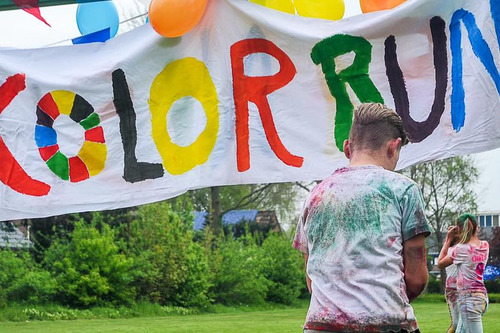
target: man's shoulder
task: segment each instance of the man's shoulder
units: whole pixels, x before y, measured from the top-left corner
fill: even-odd
[[[393,171],[382,169],[382,173],[387,180],[395,182],[395,184],[403,185],[407,187],[417,185],[415,181],[408,177],[400,173]]]
[[[400,173],[393,171],[387,170],[383,168],[376,168],[378,169],[365,170],[363,171],[367,174],[369,181],[382,184],[386,187],[393,189],[395,191],[403,193],[409,188],[414,186],[418,186],[415,181],[408,177]]]
[[[384,188],[401,195],[405,193],[410,188],[418,185],[411,179],[403,174],[385,169],[381,167],[371,166],[367,166],[363,167],[346,167],[338,169],[333,173],[315,186],[310,193],[311,196],[322,193],[327,189],[334,189],[339,187],[343,188],[356,184],[357,187],[365,185],[369,188],[375,185],[384,187]]]

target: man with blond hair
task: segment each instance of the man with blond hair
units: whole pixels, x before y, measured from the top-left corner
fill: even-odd
[[[353,124],[348,139],[344,143],[344,152],[349,161],[349,165],[336,171],[313,189],[306,200],[297,228],[293,246],[305,254],[308,287],[311,293],[311,300],[303,332],[419,332],[417,322],[410,302],[418,296],[425,287],[428,277],[424,242],[430,231],[424,211],[424,203],[419,187],[411,179],[394,172],[399,158],[400,150],[408,141],[401,119],[397,113],[381,104],[369,103],[361,105],[354,110]]]

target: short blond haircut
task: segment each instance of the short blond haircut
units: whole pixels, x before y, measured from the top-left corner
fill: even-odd
[[[409,140],[404,128],[403,122],[400,116],[393,110],[380,103],[364,103],[355,108],[353,117],[353,121],[349,136],[349,144],[351,151],[358,150],[379,150],[388,140],[393,139],[401,138],[402,146],[406,145]]]

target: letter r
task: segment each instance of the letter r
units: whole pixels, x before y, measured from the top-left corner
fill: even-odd
[[[266,96],[285,86],[294,78],[296,71],[294,64],[286,54],[273,43],[264,39],[246,39],[238,42],[231,46],[231,57],[233,80],[233,92],[235,105],[236,119],[237,158],[238,172],[247,171],[250,167],[249,138],[249,124],[248,126],[249,115],[248,102],[252,102],[257,106],[264,129],[267,140],[276,156],[285,164],[296,167],[301,167],[303,163],[303,158],[291,154],[282,143],[277,132],[269,103]],[[280,65],[279,72],[271,76],[250,77],[245,75],[244,68],[244,57],[254,53],[265,53],[277,59]]]

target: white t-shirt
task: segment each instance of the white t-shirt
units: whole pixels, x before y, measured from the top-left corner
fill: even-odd
[[[314,188],[306,200],[297,228],[293,246],[308,255],[307,273],[312,282],[312,290],[311,301],[304,328],[309,329],[345,332],[380,332],[404,329],[411,331],[418,329],[418,325],[406,293],[402,252],[403,242],[419,234],[429,235],[430,231],[424,211],[424,204],[420,190],[412,180],[397,173],[388,171],[379,166],[364,166],[338,169],[335,173]]]
[[[474,290],[486,292],[483,277],[485,267],[488,259],[489,251],[489,243],[481,240],[479,248],[468,244],[458,244],[453,250],[451,256],[453,260],[453,264],[457,266],[458,271],[457,278],[457,291],[470,290]]]

